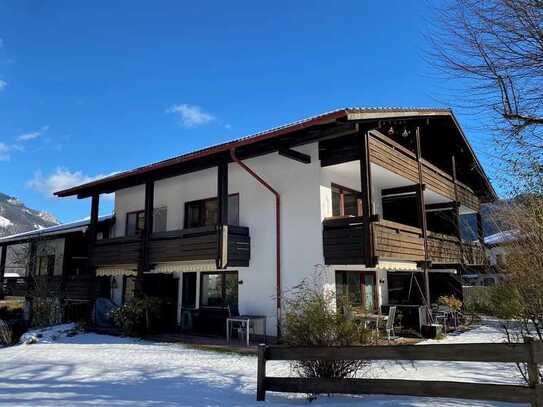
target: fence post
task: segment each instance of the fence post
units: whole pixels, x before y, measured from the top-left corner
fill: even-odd
[[[543,400],[541,399],[540,392],[541,382],[538,365],[535,359],[535,350],[536,342],[533,337],[524,336],[524,342],[528,345],[529,355],[529,359],[527,365],[527,369],[529,385],[533,390],[532,402],[531,403],[532,407],[543,407]]]
[[[266,392],[265,386],[266,366],[266,344],[259,344],[257,350],[258,359],[257,372],[257,401],[264,401]]]

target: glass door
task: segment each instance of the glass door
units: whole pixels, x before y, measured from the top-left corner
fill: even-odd
[[[338,303],[342,301],[348,301],[352,307],[372,312],[376,310],[377,306],[376,295],[375,272],[371,271],[336,271],[336,294],[338,301]]]

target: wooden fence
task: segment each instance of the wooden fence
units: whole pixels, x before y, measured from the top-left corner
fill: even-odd
[[[307,393],[365,394],[396,395],[427,397],[438,397],[511,402],[516,403],[529,403],[533,406],[543,407],[543,386],[540,381],[538,366],[543,360],[543,343],[526,337],[525,343],[509,344],[504,343],[423,345],[335,347],[290,347],[258,345],[257,391],[257,401],[264,401],[267,391],[280,392]],[[370,379],[360,378],[338,379],[282,377],[266,377],[266,362],[275,360],[290,361],[378,360],[441,361],[512,363],[527,363],[530,385],[485,384],[448,381],[429,381],[394,379]],[[481,371],[482,376],[486,373]]]

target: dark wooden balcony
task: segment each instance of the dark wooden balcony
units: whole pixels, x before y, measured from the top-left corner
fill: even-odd
[[[325,265],[368,264],[364,251],[364,219],[360,217],[328,219],[323,221],[323,237]],[[374,251],[374,256],[383,260],[393,260],[421,262],[425,260],[424,240],[422,230],[416,227],[381,219],[373,223]],[[485,258],[484,248],[477,242],[463,242],[461,247],[458,237],[428,232],[428,256],[431,263],[458,265],[456,264],[477,265],[484,264]]]
[[[17,294],[11,295],[21,295],[33,297],[59,297],[70,300],[86,300],[94,298],[95,282],[94,276],[90,275],[64,276],[55,275],[53,276],[34,276],[18,279]]]
[[[155,233],[151,237],[149,247],[150,264],[164,262],[187,261],[216,261],[220,258],[226,267],[248,267],[250,258],[250,242],[249,229],[245,227],[227,225],[223,226],[211,226]],[[103,266],[136,264],[141,261],[143,242],[140,237],[121,237],[97,241],[92,252],[91,261],[94,266]]]

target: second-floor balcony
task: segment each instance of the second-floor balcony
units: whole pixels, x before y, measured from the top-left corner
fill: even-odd
[[[323,239],[325,263],[329,265],[362,264],[366,265],[372,262],[372,258],[384,260],[423,262],[426,258],[423,234],[421,228],[381,219],[373,223],[373,253],[366,253],[364,247],[366,228],[363,217],[344,217],[346,218],[324,219],[323,224]],[[427,238],[428,260],[436,264],[446,264],[455,265],[459,264],[474,265],[484,265],[485,256],[483,247],[477,242],[460,241],[457,237],[448,235],[429,232]]]
[[[250,258],[250,244],[249,227],[226,225],[220,226],[207,226],[155,233],[152,234],[149,243],[149,261],[151,265],[158,263],[193,261],[212,261],[221,262],[224,267],[248,267]],[[91,256],[91,262],[93,266],[100,267],[118,265],[134,265],[139,263],[143,255],[143,239],[137,235],[129,237],[119,237],[96,241]]]

